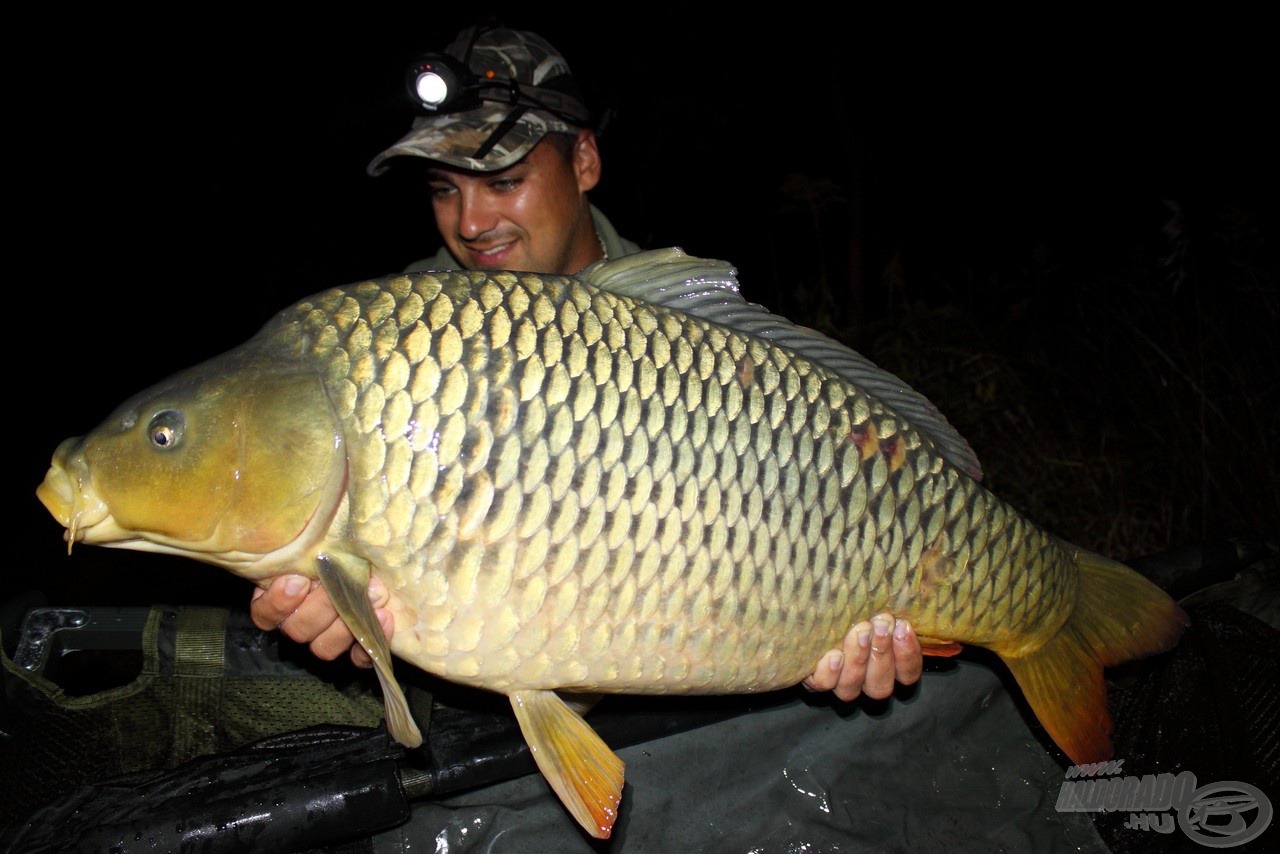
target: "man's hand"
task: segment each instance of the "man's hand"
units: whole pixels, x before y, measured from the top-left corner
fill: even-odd
[[[832,649],[819,660],[812,675],[801,683],[810,691],[834,691],[839,700],[850,701],[863,694],[874,699],[885,699],[893,693],[895,681],[907,685],[914,684],[920,677],[923,666],[922,652],[914,631],[905,620],[895,620],[891,614],[883,613],[853,626],[845,637],[842,649]]]
[[[309,645],[313,654],[324,660],[334,660],[350,648],[352,661],[359,667],[372,667],[372,661],[339,617],[327,594],[320,585],[301,576],[276,577],[268,589],[256,588],[250,604],[250,613],[255,625],[264,630],[279,629],[295,641]],[[386,586],[374,577],[370,582],[369,595],[382,629],[389,642],[394,632],[394,617],[385,607],[389,598]]]

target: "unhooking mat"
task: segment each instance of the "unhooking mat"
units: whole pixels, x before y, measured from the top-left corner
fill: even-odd
[[[736,852],[740,854],[830,854],[837,852],[1107,852],[1088,815],[1054,810],[1064,771],[1030,729],[994,671],[962,660],[940,672],[926,673],[918,690],[886,702],[878,715],[852,708],[841,713],[824,698],[806,698],[619,750],[628,776],[614,838],[605,844],[587,838],[557,801],[541,775],[531,775],[443,800],[416,804],[409,823],[374,837],[374,852],[570,852]]]

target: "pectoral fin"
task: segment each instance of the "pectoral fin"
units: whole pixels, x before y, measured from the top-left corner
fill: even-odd
[[[596,838],[609,838],[618,813],[624,779],[624,764],[582,718],[569,707],[555,692],[548,690],[515,691],[509,696],[522,732],[541,771],[568,810],[586,831]]]
[[[384,695],[385,713],[389,732],[396,741],[410,748],[422,745],[422,736],[410,713],[408,703],[394,676],[389,646],[380,626],[367,592],[370,575],[369,565],[364,560],[347,555],[322,554],[317,557],[319,579],[341,617],[355,638],[371,657]]]

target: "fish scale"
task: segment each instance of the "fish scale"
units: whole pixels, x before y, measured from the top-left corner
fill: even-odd
[[[399,602],[394,652],[446,677],[491,688],[554,687],[588,690],[763,690],[798,681],[853,622],[888,606],[912,621],[923,635],[1000,640],[1065,608],[1066,583],[1046,583],[1048,595],[1000,597],[999,561],[979,561],[969,573],[962,554],[982,551],[985,507],[980,489],[952,473],[908,424],[817,365],[739,333],[559,278],[455,273],[407,277],[300,306],[279,326],[278,338],[311,340],[308,355],[329,365],[329,382],[341,386],[338,409],[351,408],[352,525]],[[719,510],[727,493],[756,533],[753,547],[733,550]],[[923,551],[960,553],[960,565],[942,576],[911,572]],[[698,659],[712,650],[719,661],[744,660],[726,682]],[[1066,551],[1040,559],[1041,574],[1071,574]],[[609,339],[629,343],[627,360],[609,360]],[[842,442],[847,445],[838,478],[822,495]],[[1028,525],[1014,539],[1054,544]],[[624,667],[623,658],[669,662],[665,667]],[[698,596],[713,567],[720,569],[713,594]],[[506,651],[514,639],[524,659],[512,670]],[[584,598],[583,576],[609,592]],[[629,505],[616,494],[628,483],[641,491]],[[878,447],[867,453],[851,437],[869,434]],[[633,619],[642,627],[632,638],[614,628]],[[897,447],[907,448],[910,464],[890,459]],[[687,650],[689,636],[705,625],[709,629]],[[834,598],[832,591],[851,585],[858,593]],[[435,475],[411,477],[409,467]],[[597,399],[620,401],[597,409]],[[482,586],[479,573],[498,580]]]
[[[325,291],[284,310],[243,346],[134,396],[91,434],[61,444],[38,495],[67,529],[67,540],[185,554],[263,583],[288,572],[320,579],[343,620],[369,652],[386,696],[389,732],[410,747],[422,742],[389,663],[390,653],[446,679],[505,693],[542,771],[575,818],[593,835],[608,836],[623,787],[621,763],[556,692],[745,693],[793,685],[857,622],[886,609],[913,622],[927,653],[952,654],[961,642],[988,646],[1007,663],[1046,729],[1078,764],[1111,755],[1102,667],[1171,647],[1186,618],[1164,593],[1124,566],[1072,547],[1032,524],[979,485],[980,467],[967,444],[925,398],[849,349],[742,300],[730,267],[667,249],[595,265],[576,277],[454,271],[393,276]],[[396,627],[389,650],[365,591],[371,574],[385,582]]]

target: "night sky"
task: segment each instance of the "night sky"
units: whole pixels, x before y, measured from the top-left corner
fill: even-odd
[[[1170,214],[1164,200],[1237,200],[1273,225],[1276,194],[1275,59],[1265,60],[1260,21],[1163,17],[1123,21],[1065,11],[1061,17],[853,15],[851,25],[782,17],[710,26],[644,7],[646,16],[617,34],[580,16],[507,14],[506,24],[540,31],[569,59],[594,110],[615,110],[602,142],[606,175],[593,197],[624,235],[650,247],[674,245],[736,264],[747,298],[786,309],[789,271],[848,264],[851,245],[861,252],[857,275],[873,280],[904,246],[923,259],[916,280],[923,297],[972,269],[1015,268],[1038,239],[1071,249],[1079,265],[1105,265],[1139,245],[1157,245]],[[368,161],[407,130],[412,116],[403,90],[403,68],[417,52],[440,49],[472,18],[451,12],[279,22],[212,14],[195,22],[79,18],[34,29],[10,124],[11,213],[17,217],[18,311],[10,315],[20,458],[9,501],[19,509],[19,560],[2,583],[5,596],[33,585],[64,598],[158,601],[168,567],[213,577],[218,571],[146,555],[93,556],[133,573],[126,592],[106,578],[87,587],[69,567],[103,550],[81,549],[66,563],[57,526],[31,495],[57,442],[92,428],[118,401],[154,380],[243,342],[276,310],[319,289],[397,270],[437,248],[429,205],[415,170],[396,167],[376,180],[364,174]],[[830,190],[821,240],[807,240],[781,189],[791,174]],[[227,577],[229,599],[247,600],[247,584]]]

